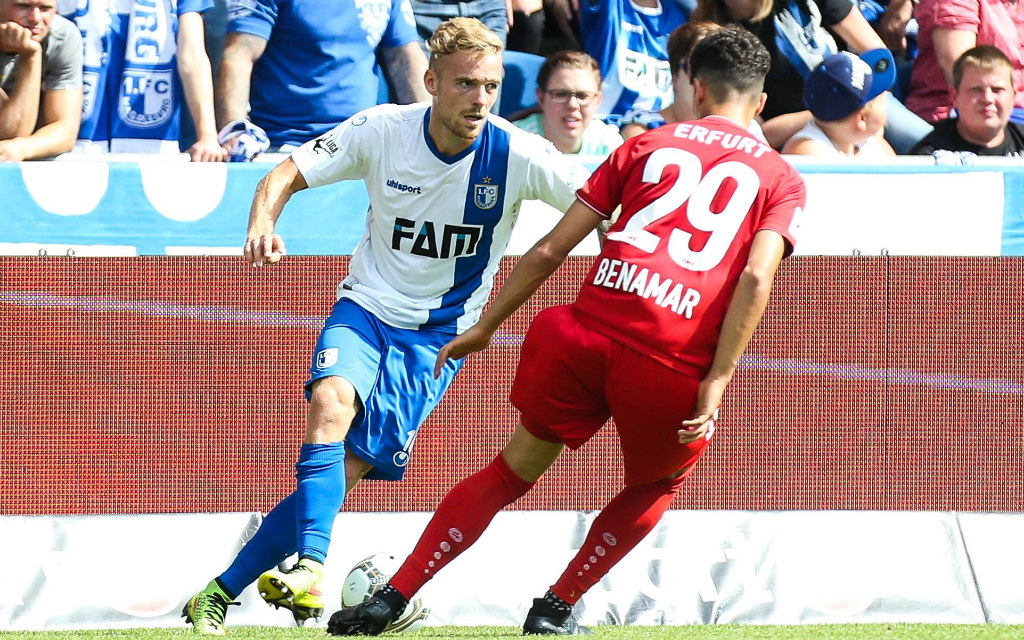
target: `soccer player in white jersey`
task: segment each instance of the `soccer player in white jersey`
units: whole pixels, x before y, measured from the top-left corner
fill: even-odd
[[[771,57],[756,36],[736,26],[709,33],[690,57],[695,110],[702,119],[664,126],[626,141],[594,172],[561,222],[521,258],[481,321],[442,348],[435,372],[440,374],[450,359],[487,348],[496,329],[555,271],[575,244],[621,206],[621,211],[573,304],[547,308],[535,317],[525,339],[510,398],[520,412],[521,422],[500,454],[487,466],[454,487],[441,501],[411,555],[385,586],[364,602],[332,615],[327,630],[336,635],[380,634],[420,588],[479,538],[497,512],[527,493],[565,447],[579,448],[613,416],[621,445],[624,489],[602,509],[578,552],[544,596],[535,599],[522,628],[525,634],[568,635],[586,632],[572,617],[572,607],[654,528],[712,438],[716,412],[738,361],[766,307],[777,266],[795,245],[795,229],[806,198],[803,179],[778,153],[749,133],[750,121],[764,106],[763,85]],[[500,581],[515,570],[514,558],[502,557],[486,568],[489,581]]]
[[[296,467],[297,489],[268,513],[261,526],[228,569],[186,604],[183,614],[198,633],[222,635],[226,607],[254,580],[267,603],[290,609],[298,622],[323,614],[323,599],[318,587],[334,520],[348,490],[363,477],[401,480],[418,430],[449,386],[462,362],[450,362],[435,380],[434,363],[442,345],[475,323],[489,294],[522,200],[539,199],[564,212],[575,199],[565,161],[549,142],[490,114],[502,76],[502,42],[476,19],[455,18],[439,25],[428,43],[431,55],[424,81],[432,102],[406,106],[382,105],[363,111],[315,140],[306,143],[259,182],[252,206],[244,256],[254,266],[274,264],[285,254],[284,240],[274,232],[275,222],[294,192],[347,179],[364,179],[371,199],[364,235],[350,262],[350,273],[337,288],[338,299],[317,341],[305,393],[309,401],[305,435]],[[300,560],[289,570],[274,568],[296,551]]]

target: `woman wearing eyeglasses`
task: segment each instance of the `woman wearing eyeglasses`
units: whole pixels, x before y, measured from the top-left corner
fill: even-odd
[[[570,154],[606,156],[624,141],[617,128],[594,117],[601,101],[601,77],[597,63],[590,55],[577,51],[560,51],[548,57],[539,70],[537,78],[537,93],[538,107],[514,123],[521,128],[540,135],[551,141],[560,152]]]

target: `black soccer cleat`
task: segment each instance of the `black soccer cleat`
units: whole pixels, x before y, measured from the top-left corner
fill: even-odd
[[[356,606],[345,608],[333,614],[329,620],[327,629],[329,634],[346,636],[361,635],[375,636],[381,634],[397,617],[389,605],[376,597],[372,597]]]
[[[562,614],[554,613],[542,598],[537,598],[527,615],[523,628],[523,635],[594,635],[589,628],[582,626],[573,618],[571,609]]]

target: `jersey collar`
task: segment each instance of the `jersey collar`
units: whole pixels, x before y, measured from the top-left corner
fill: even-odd
[[[476,150],[480,145],[482,139],[487,127],[490,126],[489,122],[485,122],[484,128],[471,145],[464,150],[452,156],[446,155],[439,151],[430,136],[428,128],[432,107],[428,107],[424,114],[423,127],[423,137],[428,148],[436,158],[447,164],[454,164],[461,160]]]

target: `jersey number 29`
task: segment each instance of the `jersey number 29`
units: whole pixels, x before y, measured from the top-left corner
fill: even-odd
[[[656,150],[649,157],[644,167],[643,181],[647,183],[660,182],[666,166],[677,166],[679,175],[668,191],[634,214],[621,231],[609,233],[606,239],[628,243],[647,253],[655,253],[663,238],[646,229],[653,223],[677,211],[685,202],[687,219],[694,229],[710,233],[704,246],[696,251],[690,248],[692,234],[679,228],[672,228],[667,243],[668,255],[681,267],[695,271],[708,271],[717,266],[726,255],[732,243],[759,191],[760,180],[754,169],[740,162],[728,161],[715,165],[704,176],[701,161],[696,155],[681,149],[668,147]],[[735,189],[719,213],[712,212],[710,206],[727,178],[735,180]]]

